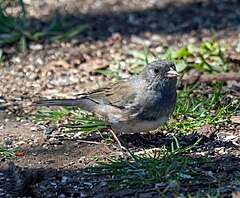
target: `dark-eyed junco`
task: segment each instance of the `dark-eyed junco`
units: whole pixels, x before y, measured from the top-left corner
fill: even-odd
[[[35,105],[48,106],[76,106],[91,112],[95,114],[99,119],[105,122],[107,126],[109,126],[116,132],[133,133],[149,131],[157,128],[165,122],[173,112],[176,101],[176,85],[178,73],[176,71],[174,63],[170,61],[164,61],[158,60],[147,65],[141,73],[137,76],[130,77],[130,78],[121,80],[109,86],[98,89],[88,93],[80,94],[78,98],[66,99],[56,99],[39,101],[34,103]]]

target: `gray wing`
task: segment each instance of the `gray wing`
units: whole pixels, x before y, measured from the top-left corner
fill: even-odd
[[[91,92],[87,94],[81,95],[80,94],[81,98],[85,98],[95,102],[99,104],[109,105],[110,104],[121,109],[123,109],[127,107],[131,107],[134,103],[134,102],[139,90],[138,91],[139,86],[136,82],[136,78],[132,76],[132,78],[119,81],[116,83],[111,85],[111,86],[100,88]]]

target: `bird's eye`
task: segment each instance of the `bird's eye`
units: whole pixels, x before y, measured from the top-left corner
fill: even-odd
[[[158,74],[159,73],[159,69],[158,68],[154,68],[154,73]]]

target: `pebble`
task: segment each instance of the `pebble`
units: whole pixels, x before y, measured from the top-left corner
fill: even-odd
[[[38,131],[38,128],[34,126],[29,129],[32,131]]]
[[[48,149],[49,148],[47,144],[43,144],[42,147],[44,149]]]
[[[43,45],[39,44],[37,44],[33,43],[29,45],[29,48],[33,50],[42,50],[43,49]]]
[[[57,183],[53,182],[49,183],[53,186],[57,187]]]
[[[49,164],[51,163],[54,163],[56,161],[52,159],[50,159],[45,162]]]
[[[74,136],[74,137],[78,137],[87,132],[77,132]]]
[[[10,60],[14,63],[20,63],[21,61],[20,57],[14,57]]]
[[[160,35],[154,34],[153,34],[150,39],[154,41],[157,41],[161,39]]]
[[[63,194],[61,194],[57,197],[61,198],[65,198],[67,196]]]
[[[226,141],[230,141],[238,137],[234,135],[231,135],[226,137],[225,138]]]
[[[5,145],[11,145],[12,144],[12,140],[8,139],[5,139],[4,142]]]
[[[69,179],[70,178],[66,176],[62,176],[61,182],[66,183]]]
[[[60,141],[56,138],[52,137],[49,139],[49,143],[52,144],[58,144]]]
[[[33,140],[34,143],[38,143],[40,138],[37,138]]]
[[[100,183],[100,187],[104,187],[107,186],[107,182],[104,182],[104,181]]]
[[[55,129],[56,131],[57,127],[56,125],[52,125],[48,127],[43,131],[45,134],[51,134]]]
[[[15,144],[17,145],[23,145],[27,142],[23,141],[20,141]]]

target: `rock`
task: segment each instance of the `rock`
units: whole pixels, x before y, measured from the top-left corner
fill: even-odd
[[[40,44],[31,43],[29,46],[30,49],[35,50],[42,50],[43,48],[44,47]]]

